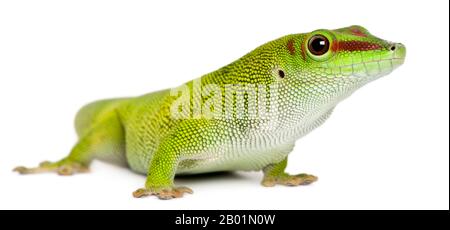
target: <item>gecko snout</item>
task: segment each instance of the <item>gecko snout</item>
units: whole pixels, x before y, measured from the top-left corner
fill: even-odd
[[[394,67],[397,67],[404,63],[404,60],[406,56],[406,47],[401,43],[392,43],[389,49],[393,53],[392,58],[393,56],[393,61]]]

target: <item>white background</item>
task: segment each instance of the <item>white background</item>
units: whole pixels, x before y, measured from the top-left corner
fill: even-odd
[[[17,1],[0,2],[0,209],[204,209],[449,209],[449,72],[448,1],[235,1],[161,1],[157,4],[146,1]],[[299,141],[290,157],[288,171],[295,173],[306,172],[318,175],[320,181],[310,186],[265,188],[260,186],[261,173],[239,173],[228,175],[205,176],[176,180],[177,183],[191,187],[195,193],[182,199],[161,201],[153,197],[142,199],[132,199],[131,192],[143,186],[145,177],[117,167],[98,162],[92,164],[92,173],[70,177],[59,177],[53,174],[22,176],[12,173],[11,169],[18,165],[32,166],[43,160],[56,160],[66,155],[76,140],[73,124],[74,113],[85,103],[102,98],[138,95],[164,88],[173,87],[231,62],[263,43],[287,34],[307,32],[320,28],[335,29],[354,24],[363,25],[376,35],[388,40],[405,43],[408,50],[406,63],[390,75],[364,87],[338,106],[329,120],[321,127]]]

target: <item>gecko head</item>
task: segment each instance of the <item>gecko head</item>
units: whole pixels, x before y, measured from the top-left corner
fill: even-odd
[[[302,45],[304,62],[308,63],[311,71],[315,72],[314,76],[320,76],[345,82],[345,81],[365,83],[388,74],[398,67],[403,64],[406,53],[406,49],[404,45],[400,43],[389,42],[374,36],[361,26],[352,26],[334,30],[317,30],[305,35]]]
[[[388,74],[398,67],[403,64],[407,50],[403,44],[390,42],[379,38],[371,34],[364,28],[360,26],[352,26],[333,30],[320,29],[309,33],[291,36],[285,44],[286,55],[290,61],[284,63],[290,63],[288,69],[293,77],[287,80],[285,85],[292,88],[301,89],[307,88],[321,94],[328,98],[342,98],[348,95],[363,85],[369,82]]]
[[[319,112],[315,115],[333,108],[336,104],[367,83],[388,74],[404,63],[406,49],[404,45],[383,40],[371,34],[364,28],[360,26],[351,26],[334,30],[319,29],[309,33],[289,35],[280,39],[275,45],[269,43],[268,47],[279,47],[275,53],[275,63],[271,70],[271,77],[275,83],[279,93],[279,109],[286,118],[293,118],[294,122],[303,120],[295,118],[305,116],[310,111]]]

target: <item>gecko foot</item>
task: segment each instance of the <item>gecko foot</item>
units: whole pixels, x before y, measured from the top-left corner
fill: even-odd
[[[276,185],[277,184],[292,186],[307,185],[312,183],[318,180],[318,177],[317,177],[313,175],[302,173],[303,174],[293,175],[285,174],[278,176],[270,176],[264,177],[263,182],[262,180],[261,184],[266,187],[271,187]]]
[[[184,193],[187,193],[192,194],[193,192],[190,188],[186,187],[171,187],[173,188],[157,189],[156,190],[152,189],[140,188],[133,192],[133,196],[136,198],[139,198],[147,196],[154,195],[158,197],[159,199],[166,200],[174,198],[179,198],[183,197]]]
[[[39,164],[39,166],[37,167],[30,168],[22,166],[17,167],[12,170],[19,173],[23,175],[28,174],[32,174],[46,172],[57,172],[57,174],[64,176],[72,175],[76,173],[82,173],[87,172],[89,171],[88,167],[85,166],[80,163],[72,161],[67,160],[63,160],[61,161],[52,163],[52,162],[45,161]]]

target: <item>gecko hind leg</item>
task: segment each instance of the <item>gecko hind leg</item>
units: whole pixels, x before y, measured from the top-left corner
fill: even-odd
[[[93,157],[93,153],[92,149],[95,145],[92,141],[96,138],[93,138],[95,132],[91,132],[91,133],[80,139],[78,143],[74,146],[70,154],[66,157],[58,161],[54,162],[45,161],[39,164],[39,166],[30,168],[22,166],[17,167],[12,170],[21,174],[31,174],[49,172],[55,172],[60,175],[72,175],[76,173],[88,172],[90,170],[88,168]]]
[[[64,159],[57,162],[53,162],[45,161],[40,163],[38,167],[32,167],[30,168],[22,166],[17,167],[12,171],[18,172],[18,173],[23,175],[27,174],[31,174],[47,172],[57,172],[57,174],[65,176],[69,175],[73,175],[75,173],[81,173],[88,172],[89,168],[86,166],[80,163],[75,161],[71,161],[68,157]]]
[[[55,172],[61,175],[72,175],[76,173],[83,173],[89,171],[89,165],[95,158],[120,165],[125,165],[126,161],[125,156],[123,130],[120,121],[115,113],[110,113],[109,116],[105,117],[103,122],[96,125],[81,136],[77,144],[72,149],[68,156],[56,162],[43,162],[37,167],[28,168],[21,166],[17,167],[13,170],[21,174],[30,174],[46,172]]]

